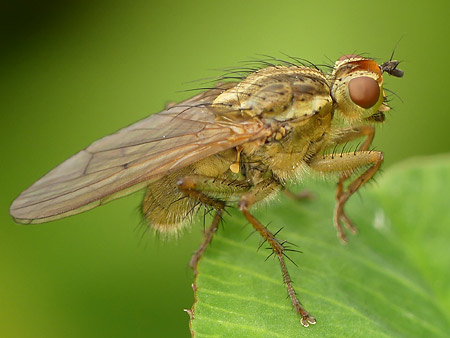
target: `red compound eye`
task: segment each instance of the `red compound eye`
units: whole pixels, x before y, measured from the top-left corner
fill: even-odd
[[[339,58],[338,61],[342,61],[347,59],[356,58],[361,58],[361,56],[360,55],[350,54],[346,54],[348,55],[344,55]]]
[[[370,77],[361,76],[350,80],[348,84],[348,88],[351,100],[356,104],[361,107],[367,109],[375,105],[378,101],[380,94],[380,89],[377,81]]]

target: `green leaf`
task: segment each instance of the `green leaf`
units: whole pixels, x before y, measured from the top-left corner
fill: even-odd
[[[332,222],[334,203],[334,185],[310,182],[304,185],[316,195],[315,200],[302,202],[281,198],[281,202],[256,210],[255,215],[274,232],[284,226],[278,237],[295,243],[303,253],[293,253],[289,255],[299,266],[287,263],[299,298],[304,306],[317,320],[317,324],[304,329],[292,307],[283,283],[278,262],[273,257],[264,262],[270,251],[264,247],[257,251],[260,239],[256,233],[246,239],[253,229],[236,210],[229,216],[200,261],[196,281],[196,302],[193,307],[194,315],[191,326],[196,337],[224,336],[233,337],[286,337],[309,336],[376,337],[390,336],[419,337],[446,336],[450,331],[449,319],[450,299],[450,252],[449,248],[450,228],[450,156],[421,158],[401,163],[378,176],[378,182],[352,197],[346,208],[347,212],[359,229],[359,236],[349,236],[349,245],[343,245],[338,241]]]

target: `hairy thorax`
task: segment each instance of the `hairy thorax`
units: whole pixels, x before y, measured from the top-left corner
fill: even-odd
[[[329,139],[332,117],[332,103],[328,82],[321,72],[305,67],[270,67],[252,74],[241,82],[227,85],[225,90],[215,98],[210,108],[214,113],[218,121],[229,121],[245,123],[249,121],[256,121],[270,127],[271,132],[268,136],[219,153],[200,160],[184,168],[172,173],[150,184],[143,205],[143,213],[153,227],[164,232],[177,232],[185,222],[201,205],[178,189],[177,182],[184,177],[195,177],[196,189],[209,198],[224,201],[228,204],[238,201],[241,196],[249,192],[255,195],[255,203],[266,199],[281,189],[285,181],[301,176],[308,161],[321,151]]]

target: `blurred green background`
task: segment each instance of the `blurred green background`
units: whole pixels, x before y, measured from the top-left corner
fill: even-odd
[[[189,337],[188,316],[182,309],[191,307],[193,300],[191,288],[192,273],[188,267],[190,256],[200,243],[200,221],[179,240],[159,241],[141,225],[138,211],[141,195],[137,194],[71,218],[35,226],[20,226],[12,222],[8,214],[9,204],[19,193],[52,168],[93,141],[160,110],[169,102],[187,98],[189,93],[178,92],[199,85],[186,82],[221,74],[211,69],[236,65],[261,53],[280,57],[282,52],[320,63],[329,63],[345,53],[365,53],[386,61],[401,37],[396,53],[406,76],[402,79],[388,78],[386,86],[400,95],[403,101],[393,98],[394,109],[375,139],[375,146],[385,152],[385,168],[407,157],[450,151],[448,131],[450,113],[446,103],[448,96],[449,21],[449,1],[408,2],[398,1],[232,1],[151,1],[31,2],[23,1],[3,2],[0,8],[1,37],[0,70],[1,181],[0,244],[0,337]]]

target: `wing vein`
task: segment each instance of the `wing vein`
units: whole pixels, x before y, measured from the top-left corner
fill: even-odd
[[[215,89],[207,91],[181,103],[159,113],[148,117],[99,140],[94,142],[84,150],[76,154],[45,175],[26,190],[14,201],[10,208],[10,213],[15,219],[27,224],[52,220],[84,211],[119,197],[124,196],[143,187],[145,182],[155,180],[168,173],[173,172],[199,160],[244,143],[271,135],[270,126],[262,125],[259,120],[231,121],[218,121],[209,107],[215,98],[224,91]]]

